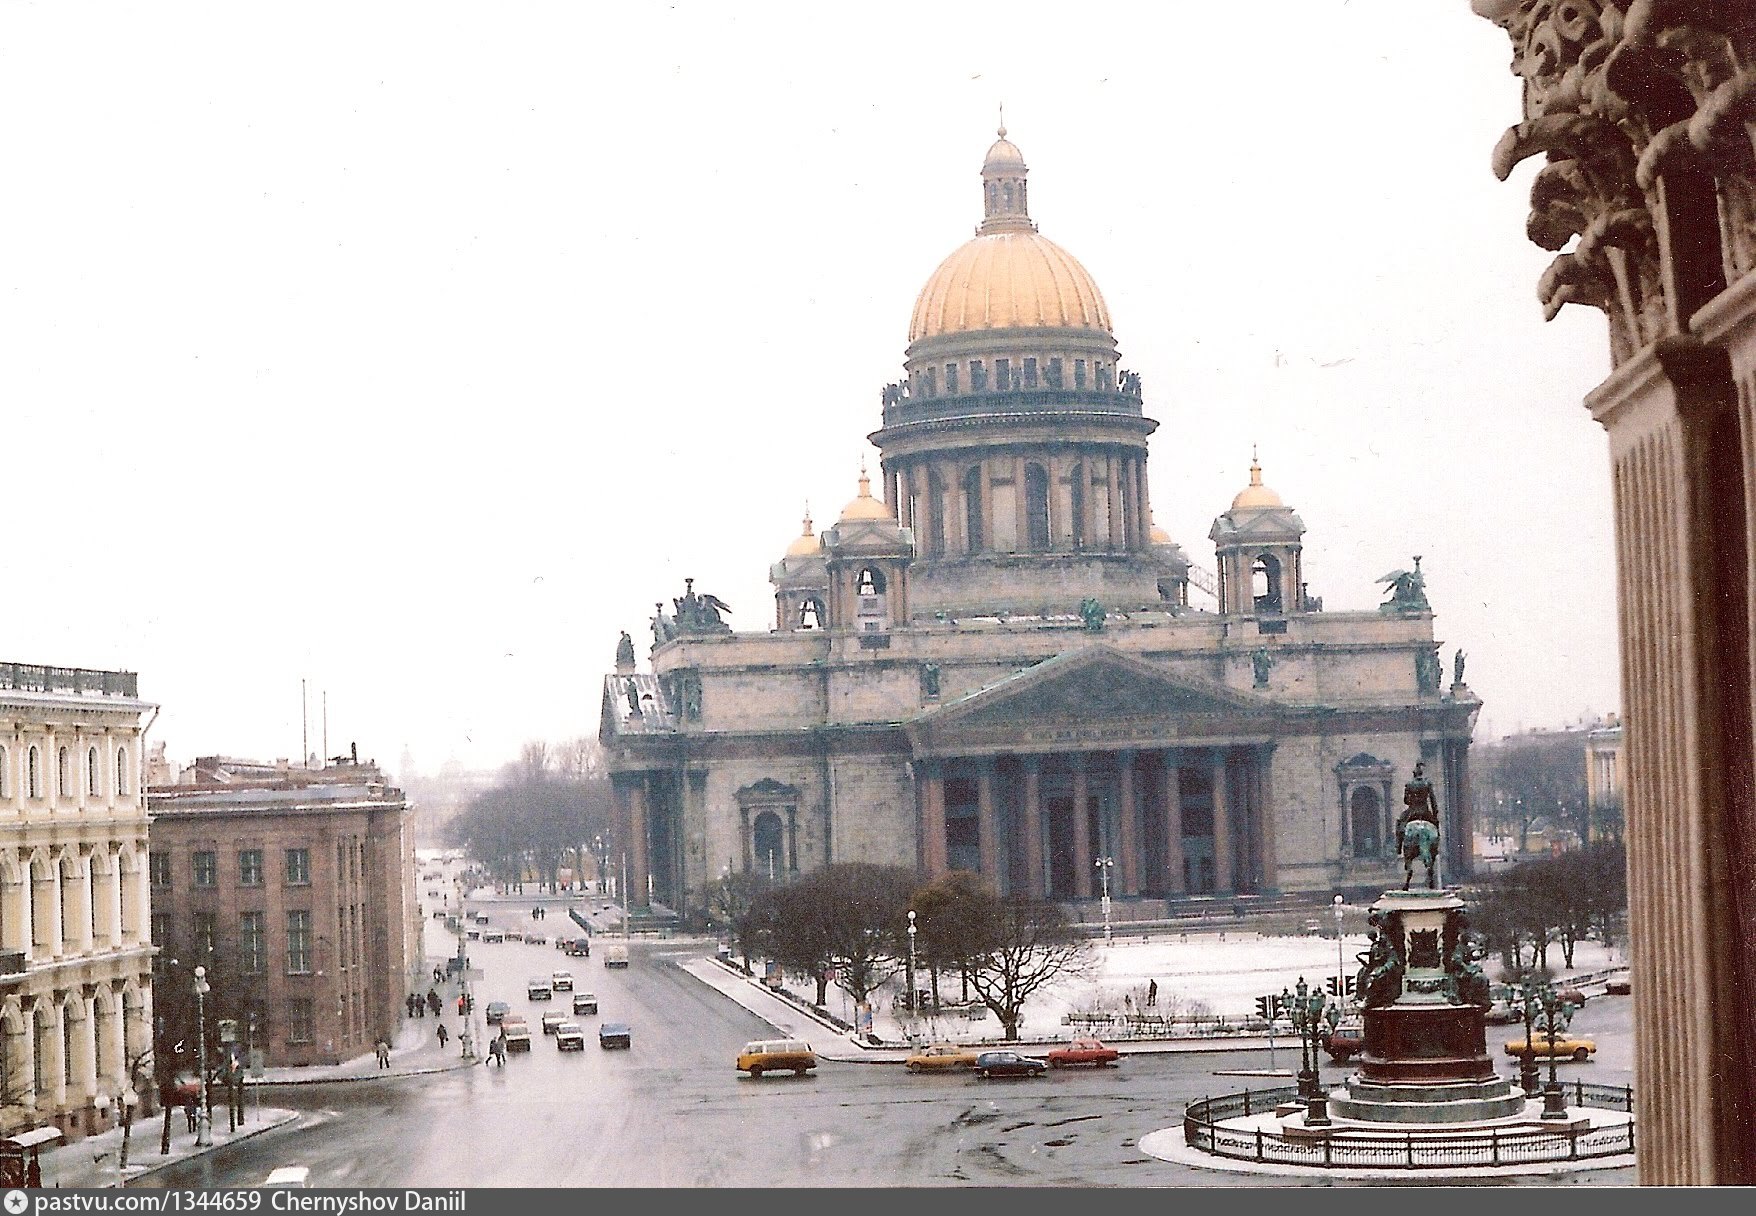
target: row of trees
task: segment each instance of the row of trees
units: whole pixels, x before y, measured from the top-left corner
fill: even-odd
[[[860,863],[837,863],[778,886],[751,874],[728,875],[709,891],[707,916],[728,931],[747,968],[753,956],[771,960],[794,978],[815,984],[817,1006],[826,1006],[831,980],[861,1005],[908,967],[910,958],[909,911],[914,911],[913,961],[930,982],[936,999],[940,976],[953,975],[1002,1022],[1005,1038],[1017,1038],[1023,1006],[1031,996],[1058,979],[1088,974],[1094,959],[1087,940],[1055,903],[998,898],[967,872],[953,872],[923,887],[913,869]]]
[[[1518,837],[1520,853],[1527,851],[1530,832],[1541,823],[1573,836],[1583,845],[1597,839],[1620,839],[1623,831],[1621,803],[1608,799],[1593,807],[1588,799],[1586,774],[1588,730],[1580,729],[1522,734],[1476,748],[1471,756],[1478,775],[1480,821],[1494,834]]]
[[[1625,846],[1618,840],[1603,840],[1555,856],[1521,863],[1481,884],[1472,895],[1472,927],[1483,934],[1490,950],[1499,954],[1509,974],[1548,970],[1549,947],[1560,946],[1564,967],[1572,968],[1575,947],[1581,940],[1597,940],[1613,946],[1620,934],[1627,906]]]
[[[446,844],[464,848],[470,857],[481,862],[496,881],[515,884],[534,872],[554,889],[560,869],[571,863],[577,877],[589,856],[603,857],[598,845],[611,837],[613,795],[596,740],[579,739],[557,747],[541,742],[526,743],[518,759],[506,767],[498,784],[476,795],[445,827]]]

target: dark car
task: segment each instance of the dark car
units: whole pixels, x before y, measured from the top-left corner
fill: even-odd
[[[1606,995],[1631,995],[1631,975],[1624,974],[1613,977],[1605,982]]]
[[[600,1025],[598,1032],[599,1048],[631,1048],[631,1026],[617,1022],[605,1022]]]
[[[1327,1053],[1336,1063],[1347,1063],[1353,1056],[1362,1052],[1365,1047],[1365,1036],[1363,1024],[1357,1023],[1341,1023],[1327,1036],[1324,1046]]]
[[[975,1066],[976,1075],[981,1078],[1000,1077],[1032,1077],[1046,1074],[1048,1066],[1045,1060],[1028,1056],[1009,1050],[982,1052],[977,1058]]]
[[[506,1001],[490,1001],[485,1008],[485,1016],[487,1023],[491,1025],[499,1023],[510,1010],[510,1006]]]

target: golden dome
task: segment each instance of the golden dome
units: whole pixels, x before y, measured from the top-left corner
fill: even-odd
[[[859,495],[845,506],[840,517],[841,523],[860,521],[890,520],[894,518],[886,504],[881,500],[872,498],[869,480],[862,465],[859,481]]]
[[[1111,322],[1101,294],[1090,274],[1073,256],[1038,233],[1028,214],[1027,169],[1019,149],[1006,139],[1003,125],[983,164],[984,218],[974,238],[943,260],[920,292],[910,322],[909,341],[955,333],[1012,328],[1068,328],[1111,332]]]
[[[785,557],[805,557],[817,555],[822,551],[821,539],[813,534],[813,523],[807,506],[803,521],[802,534],[787,547]]]
[[[1072,328],[1111,332],[1111,322],[1102,296],[1090,273],[1070,254],[1035,231],[1003,231],[975,237],[943,261],[920,292],[910,322],[909,341],[953,333],[1006,328]]]
[[[1166,530],[1154,522],[1150,527],[1150,543],[1154,545],[1168,545],[1174,543],[1172,538]]]
[[[1284,503],[1277,493],[1262,483],[1261,468],[1253,451],[1250,484],[1235,497],[1232,503],[1232,509],[1249,508],[1268,508],[1283,507]]]

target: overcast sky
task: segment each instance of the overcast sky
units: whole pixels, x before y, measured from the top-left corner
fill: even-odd
[[[1532,165],[1500,184],[1488,154],[1520,109],[1507,38],[1460,0],[1267,0],[1251,5],[366,3],[81,5],[0,0],[0,389],[10,524],[0,659],[137,671],[171,755],[298,756],[306,679],[312,751],[349,745],[393,768],[497,767],[525,741],[596,734],[600,680],[625,627],[645,660],[653,602],[681,594],[684,576],[730,603],[739,629],[772,625],[768,567],[798,533],[805,502],[822,529],[853,495],[884,384],[899,377],[915,293],[981,219],[979,169],[999,108],[1030,167],[1032,218],[1094,274],[1154,418],[1150,479],[1157,522],[1211,569],[1210,524],[1245,483],[1255,444],[1269,484],[1304,518],[1306,579],[1329,609],[1371,609],[1385,594],[1374,580],[1422,555],[1447,675],[1456,646],[1485,705],[1478,739],[1618,708],[1606,439],[1579,401],[1610,367],[1602,315],[1576,307],[1544,324],[1534,286],[1550,256],[1523,238]]]

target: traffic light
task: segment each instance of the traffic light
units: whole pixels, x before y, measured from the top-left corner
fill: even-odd
[[[1256,1000],[1256,1008],[1258,1017],[1266,1021],[1272,1019],[1273,998],[1268,996],[1259,996]]]
[[[1338,996],[1342,995],[1339,976],[1329,976],[1326,981],[1327,987],[1327,991],[1330,996]]]

